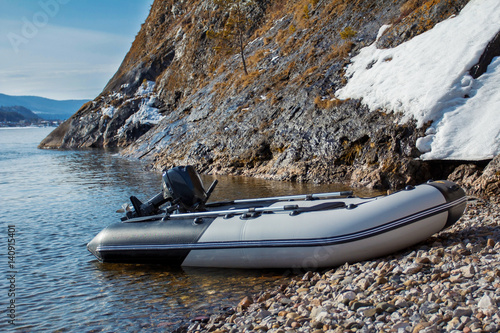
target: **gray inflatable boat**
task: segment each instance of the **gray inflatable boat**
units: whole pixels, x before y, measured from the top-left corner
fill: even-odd
[[[436,181],[405,189],[387,196],[368,198],[353,197],[351,192],[341,192],[214,202],[207,202],[215,187],[216,181],[206,191],[199,176],[191,165],[166,170],[163,175],[163,191],[145,203],[131,196],[133,210],[128,211],[122,221],[106,227],[86,246],[101,262],[140,263],[156,263],[173,266],[219,267],[244,268],[310,268],[329,267],[386,255],[413,245],[448,227],[457,221],[465,210],[467,199],[463,190],[454,183],[447,181]]]

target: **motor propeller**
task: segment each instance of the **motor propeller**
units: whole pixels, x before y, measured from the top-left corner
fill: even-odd
[[[116,213],[126,213],[132,210],[132,208],[129,203],[125,203],[123,204],[122,204],[121,208],[116,211]]]

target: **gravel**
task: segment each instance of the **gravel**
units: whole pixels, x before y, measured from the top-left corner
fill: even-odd
[[[500,199],[493,198],[487,201],[478,199],[470,202],[464,216],[453,226],[435,235],[426,241],[399,253],[374,260],[348,264],[325,271],[311,271],[291,277],[289,282],[277,288],[246,297],[233,307],[207,317],[203,320],[193,320],[176,331],[181,332],[266,332],[273,333],[314,332],[413,332],[500,332],[500,227]]]

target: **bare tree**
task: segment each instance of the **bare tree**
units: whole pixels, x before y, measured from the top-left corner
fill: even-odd
[[[248,15],[249,9],[256,4],[253,0],[213,0],[214,3],[219,6],[228,17],[222,29],[218,31],[210,30],[206,33],[208,37],[217,41],[217,45],[213,48],[226,54],[232,54],[236,52],[240,53],[245,74],[248,75],[244,52],[246,45],[246,35],[252,23]]]

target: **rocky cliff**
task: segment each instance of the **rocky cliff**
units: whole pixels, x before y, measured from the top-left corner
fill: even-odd
[[[151,165],[158,169],[183,164],[194,164],[201,172],[249,175],[284,180],[316,182],[340,182],[383,189],[396,188],[434,178],[459,177],[464,172],[471,176],[470,186],[482,176],[486,163],[465,164],[460,162],[421,161],[414,142],[425,133],[426,126],[418,127],[411,121],[402,122],[399,114],[381,111],[371,112],[358,100],[337,100],[334,92],[345,84],[344,71],[352,56],[375,41],[380,27],[385,24],[392,24],[376,42],[379,48],[393,47],[426,31],[442,20],[459,13],[469,0],[380,0],[297,0],[293,1],[275,0],[232,1],[245,15],[245,28],[242,38],[248,74],[243,71],[240,53],[222,52],[211,32],[221,31],[231,23],[234,12],[219,1],[202,0],[196,1],[155,0],[150,13],[118,71],[95,100],[86,104],[39,145],[46,148],[123,147],[125,156],[151,160]],[[498,171],[491,171],[493,176],[498,184]],[[500,194],[494,187],[487,194]]]

